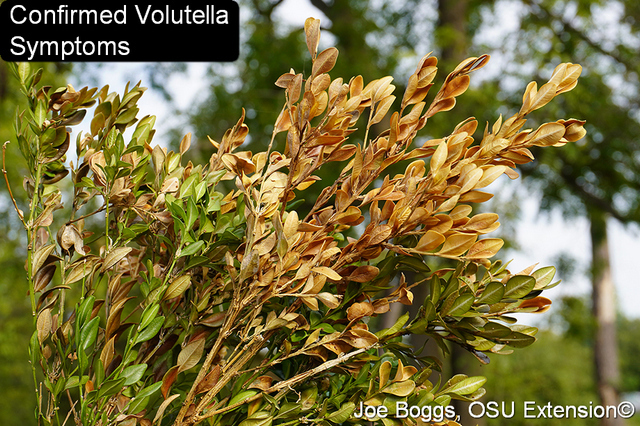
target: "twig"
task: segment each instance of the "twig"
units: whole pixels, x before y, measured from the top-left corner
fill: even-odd
[[[72,219],[67,222],[66,225],[73,223],[86,218],[94,215],[106,209],[106,204],[103,204],[103,206],[96,210],[90,213],[88,213],[77,218]]]
[[[15,209],[25,229],[28,229],[26,222],[24,220],[24,215],[22,211],[18,207],[15,199],[13,195],[11,187],[7,176],[6,165],[6,156],[5,154],[6,150],[6,146],[11,142],[7,141],[3,144],[2,159],[3,168],[2,170],[8,190],[11,199],[13,203]]]
[[[205,414],[196,416],[194,420],[196,423],[202,420],[233,409],[259,398],[264,394],[272,393],[289,387],[321,372],[328,370],[336,366],[341,364],[349,359],[366,351],[375,346],[374,344],[372,346],[358,349],[350,353],[341,355],[337,358],[327,361],[320,365],[312,369],[299,374],[287,380],[279,382],[262,392],[233,404],[229,406],[212,411]]]

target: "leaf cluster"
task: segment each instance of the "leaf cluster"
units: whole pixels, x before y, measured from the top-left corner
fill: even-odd
[[[466,59],[448,76],[430,103],[425,101],[437,71],[437,59],[427,54],[410,77],[398,111],[388,115],[396,99],[391,76],[364,83],[362,77],[331,79],[329,74],[339,57],[335,47],[318,52],[320,21],[310,18],[305,22],[306,43],[314,65],[309,76],[291,70],[276,81],[286,97],[267,150],[255,154],[241,150],[249,132],[243,116],[217,141],[209,139],[216,151],[205,165],[182,161],[191,143],[190,134],[181,139],[178,153],[151,146],[155,116],[137,117],[137,102],[145,90],[138,84],[120,94],[104,89],[36,88],[38,76],[24,63],[14,68],[31,103],[16,121],[16,135],[31,172],[25,184],[31,198],[28,215],[21,214],[29,243],[27,266],[35,328],[30,347],[32,365],[44,371],[44,389],[38,386],[40,424],[62,424],[70,420],[83,425],[221,424],[258,425],[316,423],[325,425],[350,423],[357,403],[394,407],[398,400],[417,405],[447,405],[452,398],[474,400],[484,395],[484,378],[456,375],[444,383],[432,383],[431,372],[440,368],[442,355],[422,353],[404,342],[406,335],[427,334],[448,354],[447,340],[463,346],[485,363],[488,353],[505,354],[535,342],[536,328],[515,324],[512,312],[544,312],[552,302],[539,294],[553,285],[553,267],[511,273],[501,261],[489,261],[502,247],[502,240],[484,237],[499,227],[496,213],[473,213],[473,206],[492,198],[484,189],[504,173],[515,179],[515,166],[533,160],[529,147],[563,145],[583,137],[582,121],[571,119],[546,123],[534,130],[524,128],[527,115],[577,84],[579,65],[561,64],[544,86],[528,85],[519,113],[486,129],[480,142],[473,138],[478,123],[472,117],[456,126],[450,135],[412,147],[415,137],[433,115],[452,109],[470,84],[470,74],[487,64],[488,56]],[[77,165],[65,163],[71,126],[80,122],[95,103],[90,132],[76,139]],[[73,190],[70,213],[60,225],[52,226],[63,196],[58,182],[70,173]],[[421,304],[418,315],[402,314],[389,329],[378,326],[394,304],[408,305]],[[323,186],[309,211],[298,210],[300,198],[311,185]],[[323,183],[315,173],[323,167],[341,168],[338,179]],[[366,134],[362,143],[348,143],[364,115]],[[423,301],[414,301],[415,286],[429,286],[429,296]],[[388,129],[369,139],[370,126],[388,121]],[[431,270],[429,258],[446,259],[452,266]],[[287,144],[282,154],[272,149],[274,141],[283,134]],[[392,165],[404,166],[404,173],[389,177],[384,171]],[[60,403],[65,398],[71,407],[66,419],[60,418]],[[415,424],[413,419],[383,419],[384,424]],[[68,301],[72,289],[79,289],[79,299]],[[122,132],[135,125],[129,141]]]

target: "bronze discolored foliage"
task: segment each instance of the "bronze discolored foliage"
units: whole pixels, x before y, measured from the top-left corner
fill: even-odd
[[[531,146],[561,146],[584,136],[583,121],[572,119],[546,123],[535,129],[524,129],[527,115],[576,85],[581,66],[561,63],[545,85],[527,85],[520,112],[487,128],[479,141],[474,139],[477,122],[472,117],[453,127],[451,134],[415,145],[416,137],[431,116],[450,110],[469,86],[470,74],[486,65],[488,56],[467,59],[449,74],[431,102],[425,101],[437,72],[437,59],[427,54],[411,75],[397,111],[391,76],[365,83],[360,75],[347,82],[329,75],[339,56],[335,47],[317,53],[320,23],[310,17],[304,25],[313,66],[309,76],[291,70],[276,81],[286,97],[267,150],[255,154],[241,149],[249,133],[243,116],[219,141],[209,140],[216,150],[206,165],[182,161],[192,142],[187,134],[176,153],[152,144],[155,116],[137,117],[137,103],[145,89],[138,84],[120,94],[104,89],[37,87],[40,74],[24,63],[12,66],[30,105],[15,119],[15,136],[30,173],[24,180],[31,202],[24,214],[15,206],[28,236],[27,276],[35,324],[30,349],[32,367],[43,374],[36,384],[38,424],[117,425],[266,425],[313,423],[325,425],[358,423],[353,416],[358,404],[387,406],[393,415],[398,400],[417,406],[447,405],[451,399],[476,400],[484,394],[484,378],[459,375],[433,384],[431,374],[448,354],[446,340],[463,346],[485,363],[491,353],[506,354],[535,342],[536,328],[517,324],[510,313],[546,311],[552,301],[539,295],[553,285],[553,267],[511,273],[501,261],[492,261],[503,241],[486,236],[500,226],[495,213],[474,213],[474,206],[492,198],[484,189],[503,174],[516,178],[515,166],[532,161]],[[65,160],[70,144],[70,126],[80,123],[95,104],[89,133],[77,136],[77,165]],[[440,345],[442,353],[423,354],[403,339],[411,334],[426,334]],[[379,326],[394,304],[421,305],[417,316],[404,311],[388,329]],[[303,211],[298,199],[312,184],[322,188],[314,204]],[[321,167],[339,170],[334,181],[322,181],[316,173]],[[416,425],[416,419],[388,417],[384,425]],[[415,300],[413,288],[428,287],[427,299]],[[431,270],[429,258],[440,258],[450,266]],[[386,130],[370,138],[372,124],[388,123]],[[364,120],[364,137],[350,137]],[[273,148],[277,140],[287,141],[282,153]],[[135,125],[128,142],[122,132]],[[403,173],[388,175],[391,166]]]

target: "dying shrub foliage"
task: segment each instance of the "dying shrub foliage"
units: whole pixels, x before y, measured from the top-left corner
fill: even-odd
[[[316,423],[327,425],[358,422],[352,415],[359,404],[386,405],[393,415],[398,400],[419,406],[447,405],[452,398],[475,400],[483,395],[484,378],[459,375],[435,384],[430,377],[448,351],[447,341],[464,347],[485,363],[488,353],[505,354],[534,342],[536,328],[516,324],[510,313],[545,311],[552,302],[539,294],[552,286],[553,267],[511,273],[501,261],[490,262],[504,242],[485,236],[499,227],[496,213],[473,213],[473,206],[492,198],[481,190],[504,174],[516,178],[515,165],[533,161],[530,146],[559,146],[583,137],[583,122],[575,119],[546,123],[534,130],[524,128],[527,115],[576,85],[581,66],[561,63],[545,85],[528,84],[519,113],[486,127],[480,142],[473,141],[477,123],[472,117],[455,126],[451,135],[411,146],[431,116],[451,109],[468,87],[471,73],[487,64],[488,56],[467,59],[449,74],[430,104],[425,101],[437,71],[437,59],[427,54],[410,77],[398,110],[388,117],[395,100],[391,76],[365,83],[360,75],[346,82],[328,76],[339,55],[334,47],[318,53],[319,21],[310,18],[304,26],[313,66],[309,77],[291,70],[276,81],[286,98],[267,150],[255,154],[241,149],[250,131],[241,118],[219,141],[209,140],[216,150],[207,164],[183,163],[192,138],[185,136],[175,153],[151,144],[155,117],[136,118],[142,86],[127,87],[122,95],[104,89],[36,88],[40,75],[24,63],[12,66],[30,103],[15,121],[16,139],[30,171],[23,184],[31,200],[26,214],[15,207],[27,233],[28,255],[26,267],[35,328],[29,347],[37,394],[39,424],[116,425],[258,425]],[[64,160],[71,143],[69,126],[80,123],[95,104],[89,132],[76,138],[76,164]],[[404,338],[423,333],[439,344],[442,353],[421,353]],[[404,312],[385,328],[380,327],[393,304],[408,305],[420,304],[417,316]],[[296,200],[311,185],[323,187],[314,204],[304,210]],[[334,181],[321,181],[315,174],[322,166],[341,170]],[[366,132],[360,143],[348,143],[363,115]],[[448,260],[451,268],[429,269],[429,256]],[[70,181],[73,189],[62,210],[62,183]],[[371,125],[388,122],[388,128],[370,139]],[[413,288],[428,287],[428,297],[414,301]],[[383,423],[413,425],[417,420],[388,418]],[[284,133],[285,152],[274,151],[273,144]],[[390,177],[384,170],[405,164],[404,172]],[[122,132],[137,124],[128,142]]]

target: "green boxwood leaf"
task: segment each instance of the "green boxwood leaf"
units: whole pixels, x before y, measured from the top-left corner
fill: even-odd
[[[518,299],[524,297],[533,290],[536,283],[536,279],[530,276],[520,275],[516,275],[507,281],[504,296],[506,298]]]
[[[550,284],[553,279],[555,275],[556,271],[555,267],[551,266],[547,266],[549,267],[544,267],[537,270],[533,272],[532,277],[534,277],[536,281],[534,288],[534,290],[539,290],[543,289]]]
[[[140,364],[136,365],[130,366],[123,370],[120,376],[125,378],[125,382],[124,382],[123,386],[128,386],[137,383],[141,379],[145,372],[147,368],[147,364]]]
[[[441,315],[457,316],[461,316],[468,312],[472,305],[475,299],[474,295],[470,293],[466,293],[461,295],[457,297],[453,303],[449,308],[445,314],[444,309]]]
[[[80,344],[81,350],[85,351],[95,343],[97,336],[99,324],[100,317],[96,317],[91,320],[85,325],[81,328]]]
[[[485,288],[480,297],[478,298],[477,303],[488,304],[494,304],[499,302],[503,298],[505,290],[505,286],[501,283],[497,281],[489,283]]]
[[[324,418],[334,423],[341,424],[348,420],[355,410],[356,407],[355,403],[350,401],[344,404],[342,404],[338,410],[331,413]]]
[[[115,394],[121,390],[125,381],[124,377],[116,379],[110,380],[103,383],[103,384],[98,391],[97,399]]]
[[[452,394],[462,395],[466,395],[471,394],[476,391],[485,383],[487,379],[481,376],[476,376],[464,379],[456,383],[452,386],[444,391],[444,392]]]
[[[237,394],[232,398],[230,400],[227,404],[227,406],[230,406],[243,400],[247,398],[249,398],[259,393],[255,390],[251,389],[252,390],[246,390],[242,391]]]
[[[500,338],[500,342],[506,344],[511,347],[516,348],[522,348],[530,345],[535,342],[536,338],[532,336],[522,333],[518,332],[514,332],[509,335],[501,339]]]
[[[165,316],[161,316],[153,319],[146,328],[145,328],[139,333],[134,342],[136,344],[147,341],[156,335],[162,326],[164,322]]]
[[[180,251],[179,257],[190,256],[195,254],[199,252],[205,244],[205,242],[201,240],[195,242],[190,244]]]

